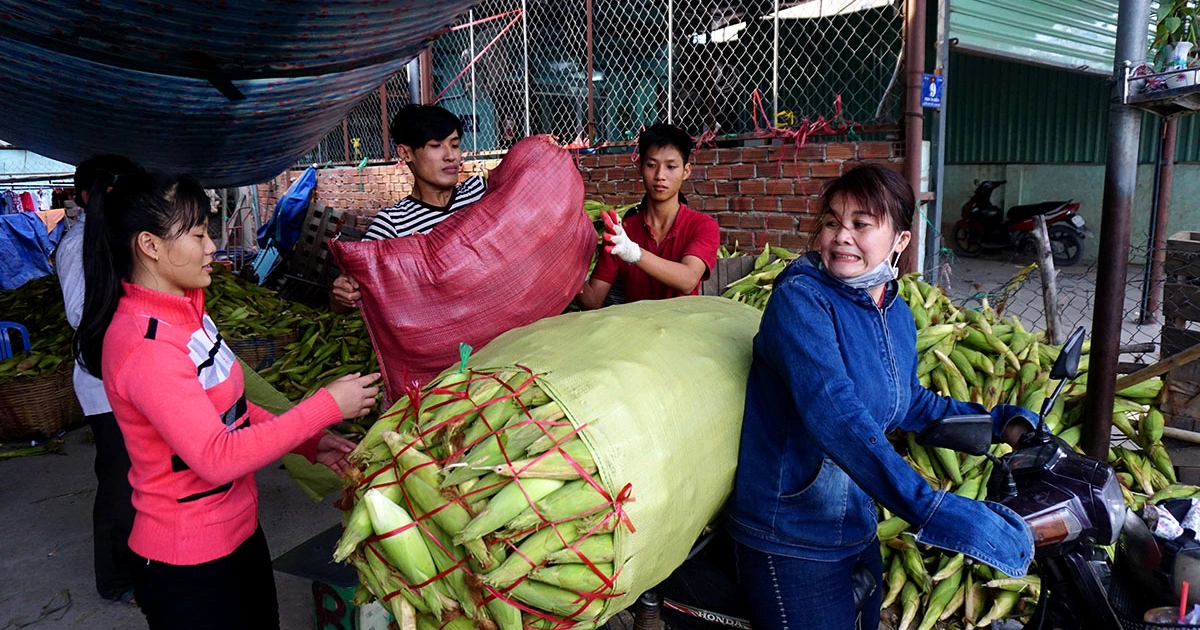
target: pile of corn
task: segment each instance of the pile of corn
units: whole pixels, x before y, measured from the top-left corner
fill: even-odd
[[[206,309],[225,339],[240,340],[274,337],[296,332],[302,335],[321,326],[334,327],[326,322],[334,318],[327,313],[320,315],[304,306],[281,299],[273,292],[243,280],[218,266],[212,273],[212,284],[206,290]],[[17,376],[30,376],[52,372],[64,361],[71,361],[73,331],[67,323],[61,289],[57,276],[52,274],[29,281],[17,289],[0,292],[0,312],[5,320],[20,323],[29,331],[33,351],[27,356],[22,353],[0,362],[0,381]],[[358,316],[351,316],[335,324],[351,338],[348,349],[365,357],[370,355],[365,331]]]
[[[54,372],[64,360],[70,360],[72,353],[72,342],[73,332],[66,319],[61,290],[57,277],[53,274],[29,281],[16,289],[0,292],[0,319],[19,323],[27,329],[31,343],[31,352],[27,355],[14,346],[14,356],[0,361],[0,382],[22,376],[36,376]]]
[[[774,246],[765,248],[761,254],[756,257],[753,271],[746,276],[728,285],[721,296],[747,304],[760,309],[764,309],[772,291],[774,280],[787,265],[800,255],[783,248]]]
[[[211,274],[211,284],[205,290],[206,308],[224,338],[238,340],[283,336],[292,332],[316,314],[309,307],[282,299],[275,292],[244,280],[218,264]]]
[[[999,317],[985,304],[981,310],[955,307],[940,289],[923,282],[914,274],[900,279],[900,294],[910,306],[917,326],[918,375],[922,384],[943,395],[991,406],[1000,403],[1019,404],[1037,412],[1058,382],[1049,380],[1049,371],[1061,349],[1043,342],[1042,335],[1028,332],[1016,317]],[[1011,579],[965,557],[915,543],[909,525],[882,508],[878,532],[884,557],[885,577],[884,626],[901,630],[942,627],[983,628],[995,620],[1029,615],[1035,606],[1041,589],[1036,564],[1026,578]],[[1164,421],[1158,406],[1164,383],[1156,378],[1117,392],[1112,426],[1119,430],[1107,459],[1116,468],[1127,503],[1136,510],[1146,503],[1174,497],[1200,495],[1200,488],[1177,485],[1172,465],[1161,440]],[[898,451],[932,486],[976,499],[984,499],[991,465],[983,456],[968,456],[945,449],[916,445],[915,435],[901,432],[891,436]],[[1046,419],[1052,432],[1077,449],[1082,429],[1083,397],[1087,387],[1088,346],[1086,342],[1078,379],[1067,385]],[[795,255],[773,247],[757,259],[754,272],[728,286],[723,296],[763,308],[769,299],[775,277]],[[995,445],[991,452],[998,457],[1012,450],[1006,445]]]
[[[333,555],[338,562],[349,560],[359,573],[359,604],[375,599],[385,602],[402,628],[419,627],[436,619],[453,627],[509,630],[556,625],[550,619],[584,624],[597,618],[614,584],[613,532],[620,522],[613,498],[604,492],[596,479],[597,466],[560,406],[542,391],[534,374],[521,370],[487,373],[462,370],[443,379],[413,406],[405,397],[374,426],[351,457],[365,473],[350,495],[344,533]],[[525,614],[509,598],[545,616]],[[577,593],[594,593],[587,599]]]
[[[299,401],[334,379],[355,372],[364,374],[377,372],[379,368],[365,325],[357,312],[343,315],[324,310],[315,312],[295,325],[297,340],[283,346],[283,353],[269,366],[259,372],[264,379],[292,401]]]

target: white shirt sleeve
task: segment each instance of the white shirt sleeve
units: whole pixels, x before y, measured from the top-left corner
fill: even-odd
[[[81,319],[85,292],[85,283],[82,256],[84,220],[81,214],[79,221],[64,235],[57,248],[55,257],[58,275],[63,295],[67,319],[72,328],[78,328]]]

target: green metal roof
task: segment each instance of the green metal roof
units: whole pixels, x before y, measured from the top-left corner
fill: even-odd
[[[969,54],[951,53],[947,90],[947,163],[1105,163],[1110,86],[1106,78]],[[1200,115],[1180,117],[1176,150],[1176,162],[1200,162]],[[1139,159],[1143,163],[1154,161],[1157,139],[1156,123],[1154,115],[1144,114]]]
[[[957,49],[1042,65],[1056,67],[1093,74],[1106,75],[1112,73],[1118,9],[1116,0],[954,0],[950,5],[950,36],[958,40]]]

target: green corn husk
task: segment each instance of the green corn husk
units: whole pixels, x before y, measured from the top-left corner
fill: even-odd
[[[595,571],[591,566],[580,564],[555,565],[533,570],[530,574],[531,579],[556,586],[567,590],[579,592],[591,592],[606,587],[606,582],[611,581],[613,573],[613,563],[600,563],[595,565]]]
[[[482,577],[487,584],[504,589],[527,575],[538,566],[551,554],[561,550],[578,539],[581,533],[575,523],[568,522],[557,525],[548,526],[536,532],[521,542],[517,552],[510,555],[498,568]]]
[[[583,563],[585,558],[594,563],[612,562],[614,556],[613,547],[613,534],[593,534],[568,548],[549,554],[546,558],[547,564]]]
[[[530,501],[536,501],[563,486],[562,480],[530,478],[520,480],[507,486],[489,501],[488,508],[466,524],[454,538],[456,544],[480,538],[496,530],[522,512],[530,505]]]

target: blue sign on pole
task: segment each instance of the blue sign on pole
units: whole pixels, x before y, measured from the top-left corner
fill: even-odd
[[[937,109],[942,107],[944,91],[944,77],[940,75],[926,74],[922,74],[922,91],[921,106],[927,108],[933,108]]]

